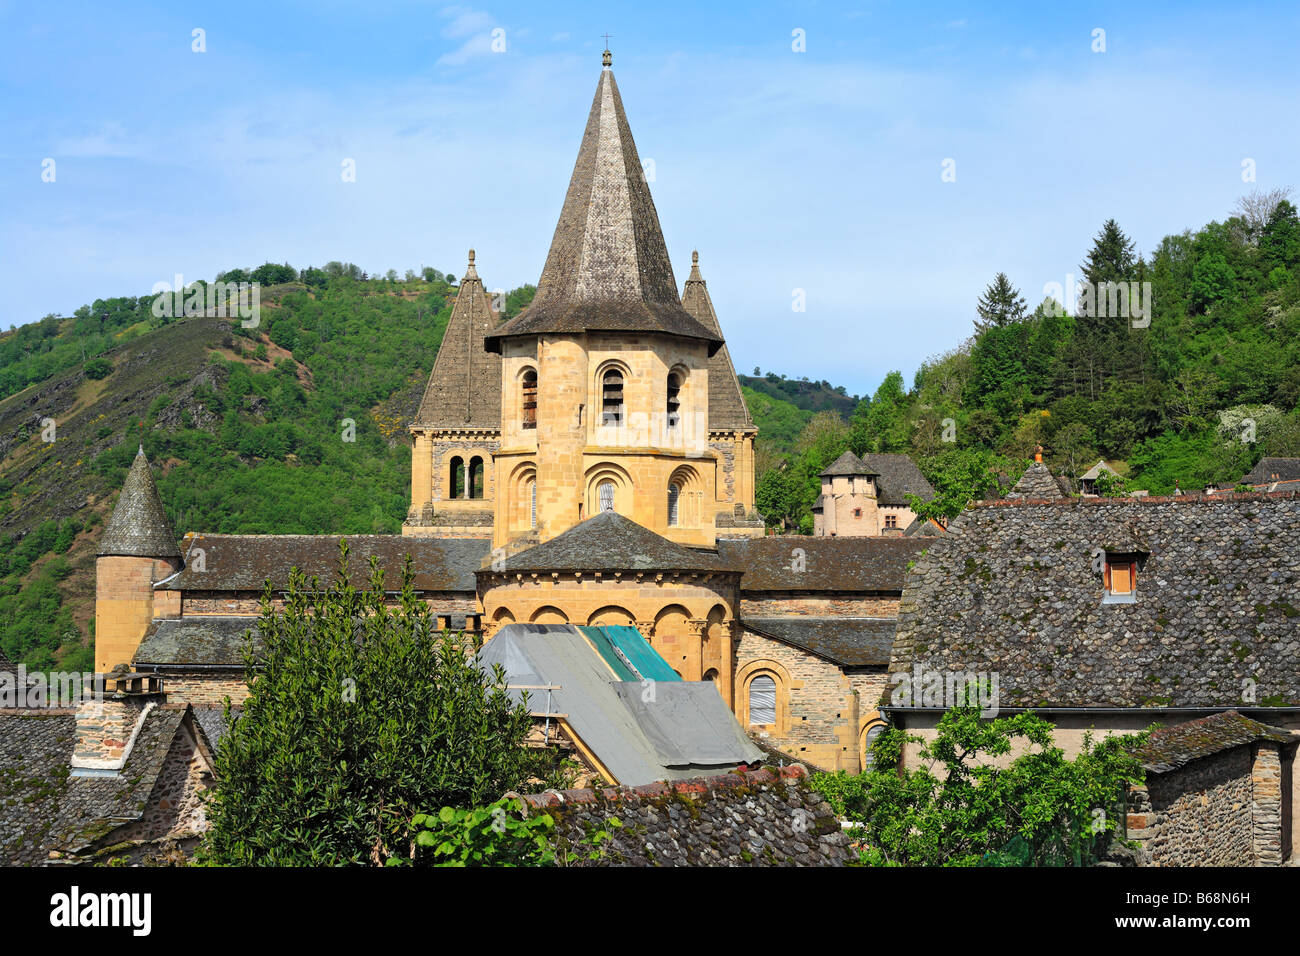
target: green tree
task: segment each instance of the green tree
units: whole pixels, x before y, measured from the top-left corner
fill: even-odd
[[[983,720],[977,707],[958,707],[941,716],[932,741],[891,728],[882,733],[873,746],[874,769],[854,778],[845,773],[815,775],[812,785],[827,796],[836,812],[858,824],[864,862],[880,865],[961,866],[980,865],[1089,865],[1103,853],[1122,825],[1126,784],[1142,782],[1142,768],[1133,751],[1146,734],[1108,737],[1096,743],[1088,734],[1078,755],[1071,761],[1054,742],[1051,723],[1031,712]],[[921,743],[919,766],[912,770],[902,765],[903,750],[908,743]]]
[[[999,272],[978,299],[976,309],[979,317],[973,322],[977,333],[993,328],[998,328],[1021,321],[1025,318],[1026,310],[1025,301],[1004,272]]]
[[[488,674],[477,665],[474,649],[435,629],[428,606],[412,590],[412,567],[408,556],[398,606],[385,606],[383,574],[372,561],[369,587],[360,591],[350,583],[344,542],[337,579],[325,589],[293,571],[282,614],[273,610],[268,584],[257,626],[261,636],[261,656],[245,646],[245,675],[251,693],[219,749],[203,859],[222,865],[297,865],[384,864],[391,855],[410,856],[412,818],[425,807],[480,807],[528,780],[533,759],[522,745],[531,723],[526,708],[510,701],[500,669]]]

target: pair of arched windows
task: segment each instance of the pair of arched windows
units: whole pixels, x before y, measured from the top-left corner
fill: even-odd
[[[601,381],[601,425],[609,427],[618,427],[626,421],[624,394],[624,377],[622,371],[613,367],[603,373]],[[680,422],[681,390],[684,376],[678,371],[673,371],[668,375],[666,393],[666,414],[667,426],[671,429],[677,428]]]
[[[467,465],[461,456],[453,456],[449,463],[448,488],[448,497],[454,499],[472,498],[479,499],[484,498],[485,467],[483,458],[479,456],[472,457]]]
[[[603,480],[597,486],[598,512],[611,512],[615,510],[615,486],[612,480]],[[668,526],[678,526],[680,518],[680,504],[681,486],[675,482],[668,487]]]

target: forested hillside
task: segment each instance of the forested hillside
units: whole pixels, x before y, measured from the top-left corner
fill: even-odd
[[[163,502],[178,531],[396,533],[408,506],[410,456],[406,433],[448,318],[456,287],[437,270],[371,279],[355,266],[336,262],[318,270],[271,264],[217,278],[263,284],[261,324],[250,330],[227,318],[156,318],[151,295],[101,300],[0,335],[0,648],[32,666],[89,667],[95,544],[138,442],[157,469]],[[760,429],[758,507],[776,529],[809,531],[820,471],[844,451],[911,453],[940,494],[922,513],[951,516],[973,498],[993,496],[1018,476],[1040,443],[1054,472],[1075,478],[1104,456],[1125,475],[1124,486],[1158,493],[1237,481],[1262,455],[1300,455],[1300,220],[1284,194],[1255,194],[1225,221],[1164,239],[1151,254],[1141,257],[1115,221],[1106,221],[1091,244],[1081,236],[1082,272],[1086,281],[1151,283],[1150,322],[1044,302],[1030,312],[1021,294],[1000,274],[972,303],[973,337],[922,364],[910,386],[893,371],[870,397],[859,400],[826,383],[774,375],[743,376],[745,397]],[[529,285],[508,294],[506,314],[517,314],[536,290]]]
[[[923,513],[952,516],[972,498],[995,496],[1002,481],[1016,478],[1041,443],[1052,471],[1074,479],[1104,456],[1126,477],[1119,488],[1165,493],[1237,481],[1261,456],[1300,456],[1300,221],[1286,189],[1244,197],[1227,220],[1163,239],[1149,256],[1140,256],[1115,220],[1105,222],[1090,246],[1081,241],[1082,279],[1100,288],[1107,283],[1150,283],[1150,315],[1103,315],[1081,297],[1073,310],[1050,299],[1028,313],[1023,297],[1001,273],[972,304],[973,338],[924,362],[909,388],[899,372],[890,373],[873,396],[859,403],[846,423],[836,414],[818,413],[804,426],[793,452],[770,464],[758,479],[758,507],[773,524],[809,531],[819,472],[844,451],[911,453],[940,495]]]
[[[159,318],[151,313],[155,295],[98,300],[65,319],[50,317],[0,337],[0,512],[0,646],[14,659],[39,667],[86,668],[92,631],[95,543],[136,448],[141,442],[159,474],[160,493],[176,529],[251,533],[398,532],[408,505],[410,457],[406,434],[450,313],[456,288],[438,271],[370,279],[354,266],[333,262],[323,270],[267,265],[247,274],[239,269],[218,278],[264,282],[260,327],[245,330],[239,321],[213,317]],[[518,313],[535,291],[528,285],[507,297],[507,314]]]

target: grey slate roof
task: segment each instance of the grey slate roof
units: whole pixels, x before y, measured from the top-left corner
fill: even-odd
[[[119,774],[108,776],[73,777],[69,769],[76,738],[76,718],[71,712],[33,710],[0,712],[0,864],[39,864],[47,860],[51,850],[77,850],[108,834],[113,828],[140,818],[185,714],[185,706],[154,707],[145,719]]]
[[[870,453],[858,458],[852,451],[847,450],[821,473],[819,477],[852,476],[876,476],[879,503],[889,505],[909,505],[908,495],[912,494],[926,501],[934,498],[934,489],[924,477],[910,456],[905,454],[885,453]]]
[[[553,538],[506,558],[501,569],[508,573],[522,571],[681,571],[728,572],[734,570],[714,552],[689,548],[671,541],[610,510],[592,516]]]
[[[198,665],[204,667],[243,668],[242,650],[245,632],[251,632],[254,650],[260,649],[260,636],[257,629],[257,618],[246,616],[198,616],[186,618],[154,620],[146,631],[132,661],[137,668],[152,665]]]
[[[1145,767],[1149,772],[1161,773],[1176,769],[1196,759],[1212,755],[1235,747],[1253,744],[1262,740],[1294,746],[1300,738],[1286,730],[1268,725],[1247,717],[1233,709],[1201,718],[1157,729],[1137,752]]]
[[[1004,497],[1008,499],[1054,499],[1063,497],[1062,491],[1057,479],[1052,476],[1048,468],[1042,462],[1034,462],[1027,469],[1011,490]]]
[[[864,476],[877,474],[868,468],[864,461],[850,450],[846,450],[835,461],[819,474],[820,477],[851,476]]]
[[[1080,477],[1080,481],[1089,480],[1094,480],[1105,474],[1118,477],[1118,473],[1103,459],[1100,459],[1097,463]]]
[[[753,539],[719,540],[718,553],[730,566],[742,571],[741,591],[795,591],[902,592],[908,564],[916,559],[935,540],[930,538],[880,537],[825,537],[786,535]]]
[[[702,325],[682,305],[655,209],[611,69],[601,75],[567,193],[534,300],[520,315],[491,333],[486,347],[499,352],[503,338],[548,333],[580,333],[588,331],[656,332],[705,340],[713,351],[722,344],[720,335]]]
[[[742,622],[746,628],[803,649],[835,663],[846,666],[886,666],[889,662],[896,623],[895,619],[838,617],[826,618],[796,617],[774,618],[746,618]]]
[[[713,430],[742,430],[754,427],[727,347],[724,343],[708,360],[708,429]],[[722,331],[706,285],[698,267],[698,252],[693,252],[691,272],[685,284],[682,299],[683,307],[703,325],[721,339]]]
[[[1243,705],[1242,693],[1251,688],[1261,706],[1300,706],[1300,502],[1295,493],[1179,497],[1061,499],[1050,503],[1007,500],[980,504],[961,513],[918,561],[904,592],[890,670],[979,671],[999,673],[1000,704],[1007,707],[1229,707]],[[1147,552],[1139,566],[1133,603],[1103,603],[1103,580],[1093,552],[1107,548]]]
[[[1300,479],[1300,458],[1288,457],[1265,457],[1260,460],[1253,469],[1244,476],[1239,483],[1250,484],[1263,484],[1274,481],[1291,481]]]
[[[578,629],[570,625],[513,624],[507,625],[486,644],[479,655],[480,665],[488,669],[499,663],[503,666],[508,686],[551,686],[550,713],[562,714],[578,735],[621,785],[636,786],[672,779],[684,779],[761,760],[763,754],[749,741],[711,682],[653,681],[653,697],[647,700],[643,681],[620,682]],[[535,713],[546,711],[547,692],[529,689],[529,708]],[[511,695],[520,700],[526,691],[516,689]]]
[[[122,492],[107,523],[97,551],[98,556],[135,556],[165,558],[180,556],[171,524],[166,518],[159,494],[148,462],[141,446],[126,477]]]
[[[491,299],[477,273],[474,261],[474,251],[470,249],[467,270],[463,279],[424,394],[413,425],[442,429],[499,429],[501,413],[501,355],[487,351],[484,346],[484,337],[499,326],[498,315],[491,310]]]
[[[323,586],[333,582],[338,567],[340,539],[346,538],[350,549],[349,568],[353,583],[363,587],[369,583],[369,557],[375,556],[385,572],[385,588],[400,590],[402,566],[407,554],[413,555],[416,591],[473,592],[475,588],[474,574],[490,551],[490,542],[482,539],[461,539],[392,535],[224,535],[198,534],[188,538],[185,569],[162,586],[174,590],[260,591],[268,577],[276,590],[286,588],[291,567],[299,567],[309,578],[316,575]],[[201,548],[205,570],[197,570],[196,555]]]

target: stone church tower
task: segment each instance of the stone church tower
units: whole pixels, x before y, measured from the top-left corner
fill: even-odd
[[[496,480],[493,459],[500,445],[501,399],[501,359],[483,348],[484,338],[500,324],[476,269],[474,250],[469,250],[468,265],[419,410],[410,428],[414,441],[412,464],[412,504],[403,528],[403,534],[475,538],[491,538]]]
[[[120,664],[130,664],[143,634],[155,616],[166,616],[164,608],[155,608],[155,585],[181,569],[182,561],[172,528],[166,517],[148,461],[141,446],[128,473],[123,489],[101,539],[96,559],[95,666],[96,672],[107,673]]]
[[[412,503],[403,534],[487,539],[509,552],[549,540],[594,514],[612,510],[681,545],[711,547],[721,538],[762,536],[765,527],[754,511],[754,424],[749,416],[696,255],[681,297],[613,73],[605,63],[535,299],[520,315],[502,325],[476,272],[473,253],[412,431],[413,438]]]

